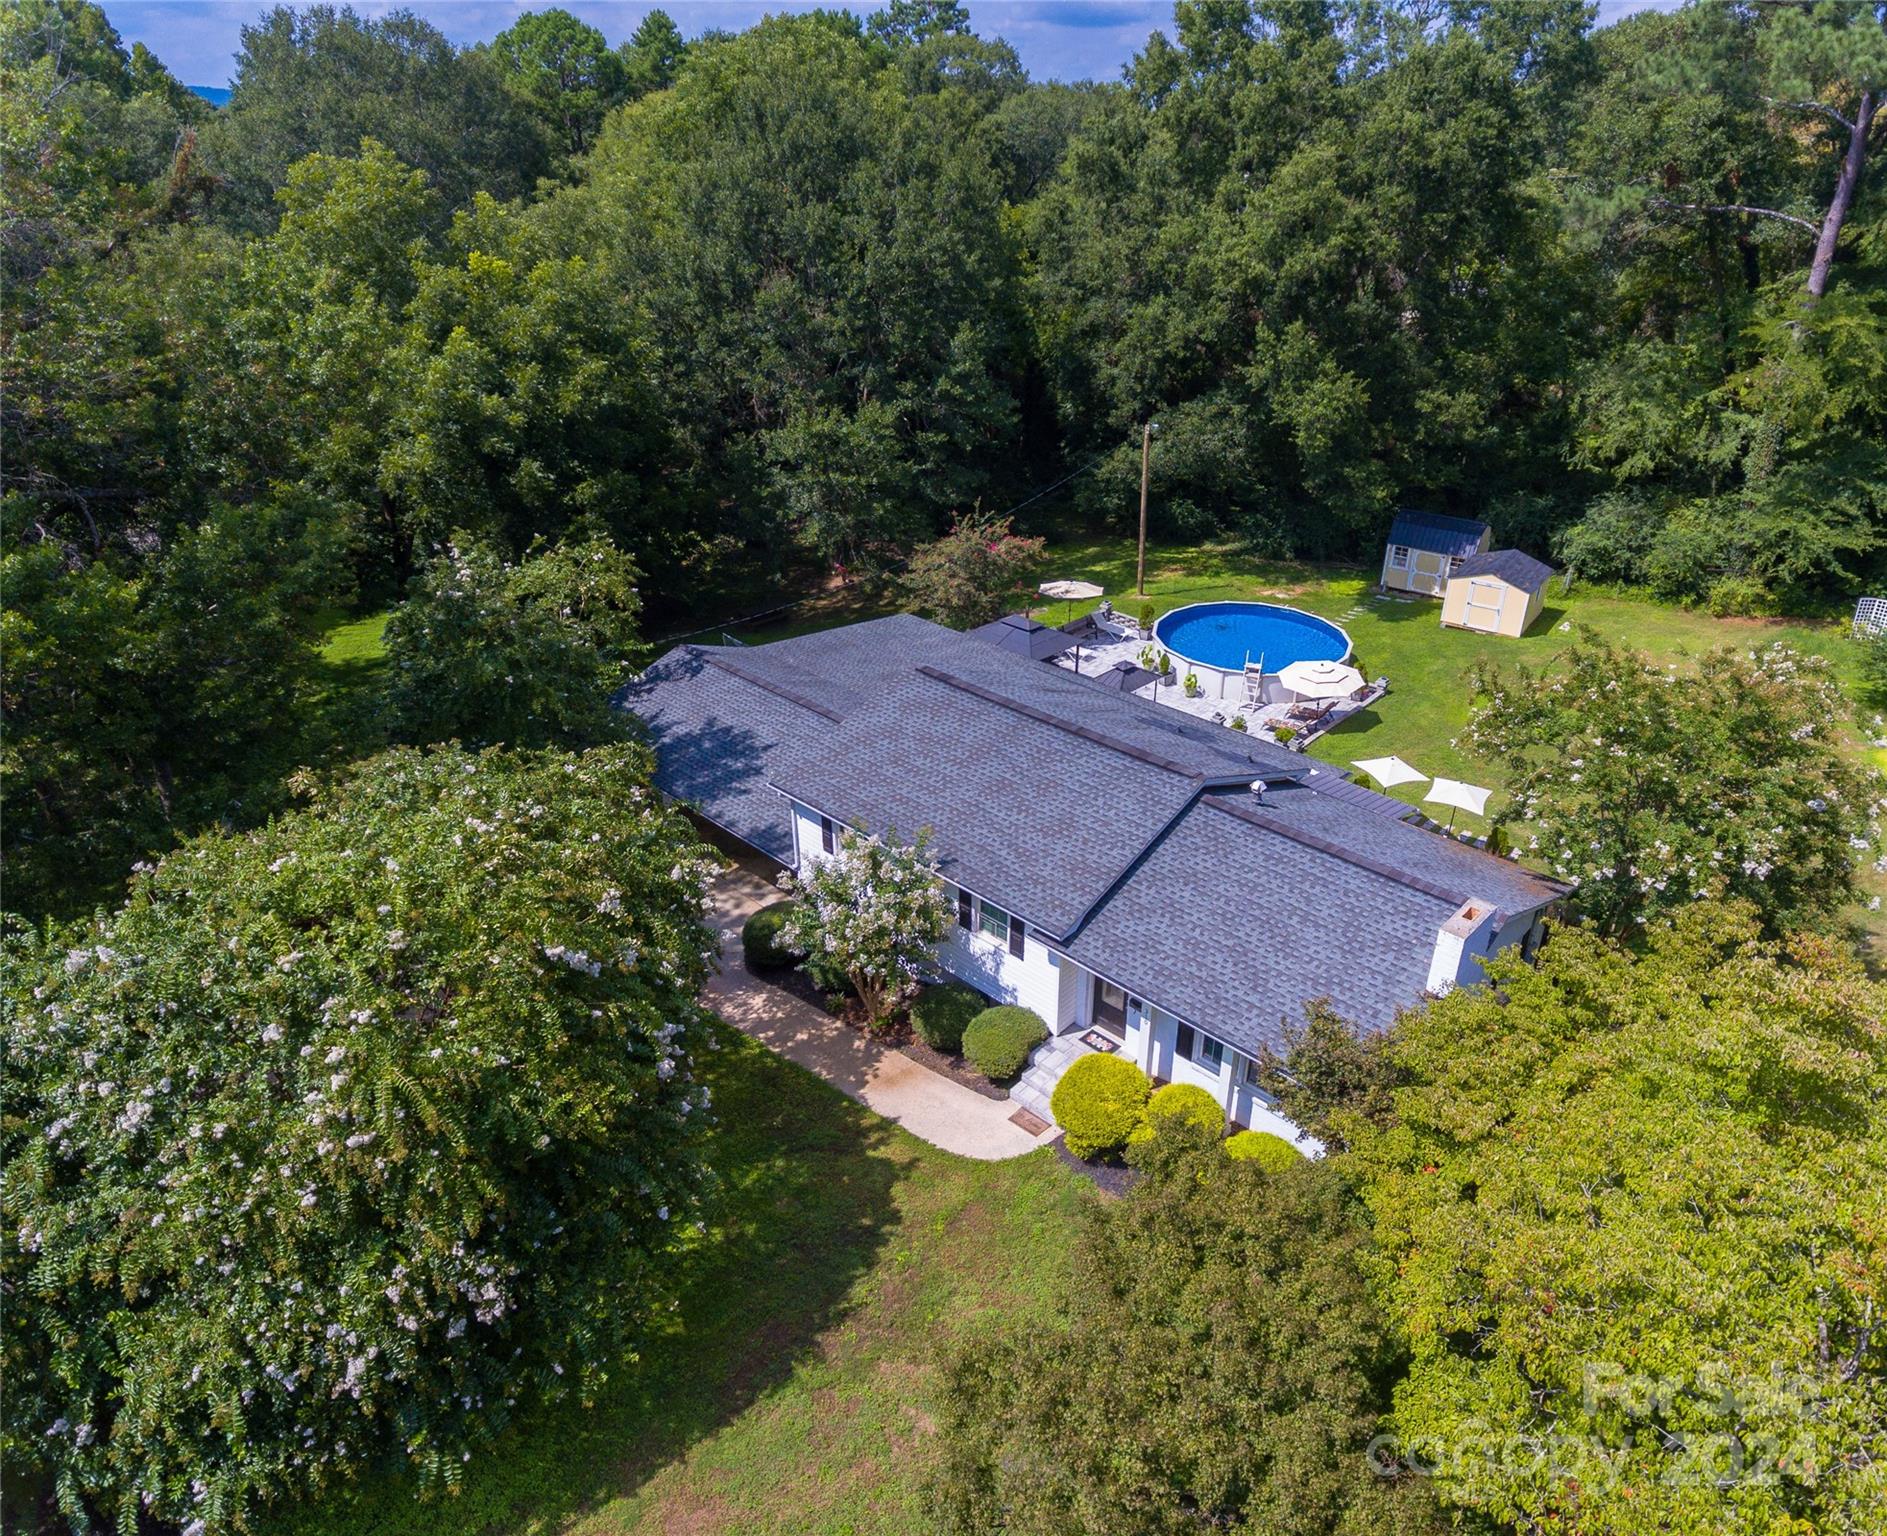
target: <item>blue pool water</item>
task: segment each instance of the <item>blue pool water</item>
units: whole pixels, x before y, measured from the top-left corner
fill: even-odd
[[[1191,605],[1171,611],[1155,623],[1155,641],[1177,659],[1234,672],[1241,671],[1248,661],[1272,673],[1295,661],[1316,660],[1344,661],[1351,647],[1344,632],[1331,622],[1297,609],[1255,602],[1219,602]]]

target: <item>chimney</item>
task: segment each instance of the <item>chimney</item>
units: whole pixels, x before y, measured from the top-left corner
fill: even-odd
[[[1478,980],[1481,959],[1490,952],[1500,923],[1500,913],[1493,903],[1481,898],[1469,898],[1438,929],[1426,990],[1434,995],[1443,995],[1457,985]]]

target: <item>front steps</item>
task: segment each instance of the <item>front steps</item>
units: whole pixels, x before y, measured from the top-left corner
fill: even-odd
[[[1026,1068],[1008,1092],[1009,1098],[1054,1126],[1050,1103],[1054,1088],[1069,1065],[1081,1056],[1092,1053],[1093,1048],[1083,1043],[1076,1033],[1052,1036],[1034,1051]]]

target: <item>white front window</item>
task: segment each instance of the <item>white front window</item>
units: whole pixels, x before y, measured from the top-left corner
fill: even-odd
[[[1410,547],[1401,545],[1393,545],[1390,550],[1388,564],[1391,569],[1402,570],[1407,570],[1410,564],[1411,552]]]
[[[989,901],[979,901],[979,931],[986,937],[1000,943],[1007,943],[1011,919],[1007,912]]]

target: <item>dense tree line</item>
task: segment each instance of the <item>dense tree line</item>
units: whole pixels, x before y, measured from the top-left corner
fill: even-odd
[[[815,571],[892,567],[927,539],[1072,472],[1067,489],[1029,513],[1123,523],[1134,503],[1138,426],[1155,415],[1154,516],[1163,532],[1232,534],[1269,553],[1367,557],[1402,502],[1490,517],[1499,536],[1602,578],[1737,610],[1826,602],[1881,570],[1887,496],[1887,326],[1878,159],[1887,41],[1878,5],[1692,7],[1595,31],[1577,0],[1398,6],[1186,0],[1114,84],[1075,88],[1030,83],[1007,45],[975,36],[953,0],[901,0],[866,20],[826,11],[687,41],[659,11],[620,49],[562,10],[528,14],[488,45],[459,50],[413,14],[275,8],[246,28],[229,106],[212,112],[84,0],[23,0],[0,17],[5,136],[4,575],[12,655],[6,688],[9,860],[76,866],[70,889],[191,827],[259,815],[305,746],[257,729],[258,702],[299,696],[319,613],[397,599],[457,530],[512,558],[581,524],[645,572],[647,621],[668,630]]]

